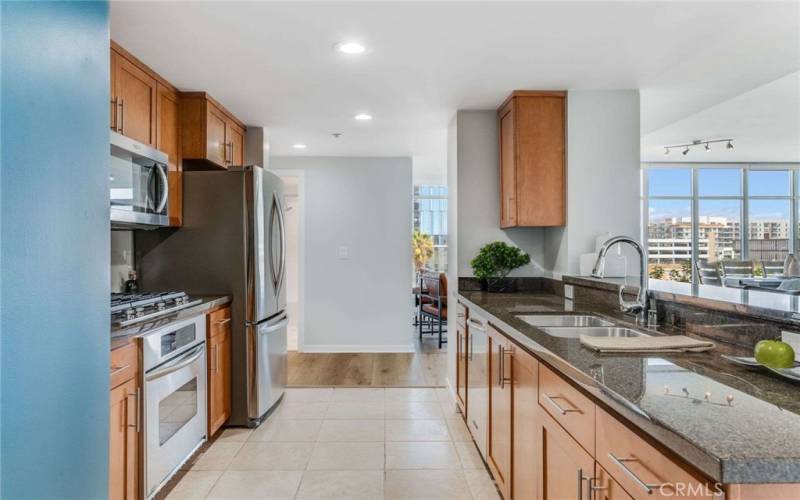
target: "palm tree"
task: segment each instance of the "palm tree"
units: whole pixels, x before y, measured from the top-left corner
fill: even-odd
[[[433,255],[433,239],[430,235],[423,233],[416,228],[413,233],[412,242],[413,255],[415,270],[418,274],[427,263]]]

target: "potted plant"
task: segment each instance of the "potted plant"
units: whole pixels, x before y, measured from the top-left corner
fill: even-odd
[[[415,229],[412,236],[412,246],[414,263],[417,280],[422,269],[427,263],[433,255],[433,240],[431,236]]]
[[[499,241],[495,241],[482,247],[476,257],[470,261],[474,276],[481,281],[481,290],[495,292],[508,291],[510,287],[504,278],[513,270],[530,263],[530,256],[517,247]]]

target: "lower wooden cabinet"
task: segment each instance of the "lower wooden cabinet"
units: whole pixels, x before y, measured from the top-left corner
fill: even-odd
[[[513,362],[511,367],[512,371],[512,437],[511,498],[523,500],[536,498],[537,493],[538,475],[535,465],[537,457],[537,438],[536,423],[539,411],[537,402],[538,388],[538,363],[534,357],[514,345],[512,351]]]
[[[457,322],[456,329],[456,402],[462,413],[466,418],[467,412],[468,362],[468,334],[466,328]]]
[[[595,466],[595,477],[591,479],[589,486],[592,492],[591,497],[592,500],[634,500],[608,472],[596,463]]]
[[[113,500],[137,500],[139,496],[140,433],[142,428],[141,389],[138,377],[138,346],[134,343],[111,352],[111,372],[112,388],[110,394],[109,461],[109,498]],[[120,374],[128,374],[123,382],[118,378]]]
[[[540,410],[537,428],[537,444],[539,451],[537,459],[537,472],[542,479],[539,483],[539,500],[548,500],[581,499],[588,498],[588,484],[594,473],[594,459],[546,412]]]
[[[226,307],[213,312],[208,315],[207,339],[208,386],[208,435],[210,439],[225,423],[231,415],[231,330],[230,323],[231,319],[230,308]]]
[[[504,498],[510,498],[511,486],[512,442],[512,391],[511,374],[513,370],[510,343],[506,338],[490,325],[487,327],[488,339],[489,403],[489,428],[486,452],[486,460],[494,478]]]

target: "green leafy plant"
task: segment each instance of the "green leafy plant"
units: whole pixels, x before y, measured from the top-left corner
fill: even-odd
[[[514,269],[521,267],[530,263],[530,256],[518,248],[499,241],[495,241],[482,247],[476,257],[472,259],[470,263],[475,277],[482,280],[492,278],[504,278]]]

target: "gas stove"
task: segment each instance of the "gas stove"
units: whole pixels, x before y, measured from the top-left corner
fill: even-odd
[[[188,307],[201,303],[202,299],[189,297],[185,292],[169,292],[116,293],[111,293],[111,321],[114,326],[126,326],[163,316]]]

